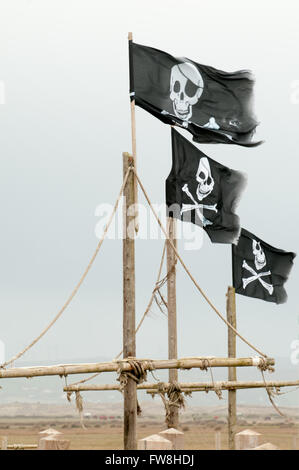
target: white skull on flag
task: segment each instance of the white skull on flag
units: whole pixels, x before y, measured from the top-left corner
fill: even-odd
[[[203,92],[204,84],[202,77],[196,66],[188,62],[184,62],[172,67],[170,81],[170,98],[173,103],[173,108],[176,116],[185,121],[190,119],[192,115],[192,108],[198,101]]]

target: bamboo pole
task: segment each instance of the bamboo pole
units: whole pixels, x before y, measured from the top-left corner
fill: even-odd
[[[212,383],[208,382],[196,383],[189,383],[179,384],[183,392],[204,392],[213,391],[214,389],[221,390],[241,390],[246,389],[269,388],[294,387],[299,387],[299,380],[294,381],[267,381],[266,383],[263,381],[219,381]],[[147,393],[152,394],[159,393],[156,384],[152,384],[152,388],[149,387],[150,384],[148,384]],[[170,385],[166,383],[165,386]],[[147,384],[141,384],[144,386]]]
[[[132,146],[132,154],[134,162],[134,166],[137,172],[137,163],[136,140],[136,128],[135,105],[135,97],[133,97],[130,102],[131,118],[131,124]],[[134,190],[135,212],[135,217],[134,221],[136,234],[139,229],[139,225],[138,202],[138,185],[136,176],[134,173]],[[129,45],[133,40],[133,36],[132,32],[128,32],[128,37]],[[133,70],[130,69],[130,75],[133,74]],[[133,64],[130,64],[131,68]]]
[[[177,320],[176,297],[176,256],[174,251],[169,243],[167,243],[167,271],[168,275],[167,282],[167,298],[168,320],[168,359],[177,359]],[[167,423],[168,427],[177,429],[179,422],[179,407],[172,405],[170,408],[170,414]],[[168,220],[168,237],[176,247],[176,219],[170,217]],[[169,369],[169,382],[171,383],[178,382],[178,369]]]
[[[0,379],[9,378],[26,377],[49,376],[57,375],[64,376],[78,374],[85,374],[99,372],[117,372],[121,363],[123,372],[132,371],[132,367],[130,363],[125,360],[99,363],[65,364],[61,365],[24,367],[4,369],[0,369]],[[208,361],[209,367],[256,367],[263,364],[274,366],[276,361],[272,358],[263,359],[259,357],[237,358],[221,358],[211,357],[207,358],[201,357],[193,358],[184,358],[168,360],[135,359],[141,361],[145,370],[174,369],[189,369],[196,368],[205,369]]]
[[[201,382],[179,383],[179,385],[183,392],[187,391],[188,392],[213,391],[214,388],[222,390],[254,389],[259,388],[269,388],[294,387],[299,387],[299,380],[293,381],[266,381],[266,385],[264,381],[215,381],[214,383],[208,382]],[[89,391],[120,391],[120,386],[117,384],[81,384],[77,385],[64,386],[64,392]],[[138,390],[146,390],[150,393],[158,393],[158,388],[162,385],[155,383],[144,383],[136,386]],[[162,383],[165,388],[169,387],[170,383]]]
[[[228,446],[229,450],[235,450],[235,439],[237,418],[236,389],[230,389],[228,392]],[[226,307],[227,313],[227,320],[236,330],[236,304],[235,291],[234,287],[228,287],[227,296],[227,303]],[[232,329],[228,328],[228,357],[236,358],[236,335]],[[237,373],[236,368],[229,367],[228,372],[228,381],[237,381]]]
[[[135,203],[134,180],[134,175],[131,170],[124,191],[124,211],[123,228],[124,232],[123,241],[123,358],[136,357],[135,326],[135,239],[134,230],[129,231],[134,217],[128,215],[128,209]],[[137,419],[137,404],[136,383],[132,378],[128,377],[127,383],[124,388],[124,450],[133,450],[137,449],[136,419]],[[127,153],[123,153],[123,175],[125,176],[129,167],[134,164],[133,158]]]

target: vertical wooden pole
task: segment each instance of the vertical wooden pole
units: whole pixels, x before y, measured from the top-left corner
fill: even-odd
[[[221,432],[217,431],[215,434],[215,450],[221,450]]]
[[[134,166],[137,171],[137,164],[136,141],[136,129],[135,106],[135,98],[134,98],[130,100],[131,116],[131,124],[132,146],[132,154],[134,161]],[[134,174],[134,186],[135,210],[135,222],[134,220],[136,234],[137,233],[139,229],[139,225],[138,206],[137,208],[138,200],[138,185],[136,176]],[[128,39],[129,41],[133,41],[133,36],[132,32],[128,32]],[[130,73],[133,74],[133,70],[130,70]]]
[[[129,231],[134,220],[134,216],[128,216],[128,209],[135,202],[134,181],[134,174],[131,170],[124,190],[123,223],[124,236],[123,237],[123,358],[136,357],[135,328],[135,250],[134,229]],[[137,401],[136,382],[129,377],[128,382],[124,389],[124,450],[131,450],[137,449],[136,425],[137,409]],[[133,157],[127,153],[123,153],[123,175],[125,176],[129,167],[134,163]]]
[[[236,396],[237,390],[229,390],[228,393],[228,446],[230,450],[235,450],[235,445],[236,423],[237,419]],[[236,308],[235,287],[228,287],[227,296],[227,321],[236,329]],[[236,357],[236,334],[228,327],[228,357]],[[228,381],[236,381],[237,379],[236,367],[228,367]]]
[[[176,256],[172,248],[168,242],[167,245],[167,270],[168,274],[167,285],[167,295],[168,317],[168,359],[177,359],[178,356],[177,351],[177,320],[176,297]],[[179,423],[179,411],[177,406],[170,406],[170,416],[168,424],[168,428],[177,428]],[[169,217],[168,220],[168,237],[176,247],[176,219]],[[178,369],[169,369],[169,383],[178,382]]]

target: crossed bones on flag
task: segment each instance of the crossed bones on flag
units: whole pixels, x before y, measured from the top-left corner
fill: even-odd
[[[266,282],[261,278],[265,276],[271,275],[271,271],[264,272],[258,273],[252,268],[249,266],[245,260],[243,260],[242,268],[243,267],[244,268],[252,274],[253,275],[247,278],[242,278],[243,284],[243,288],[244,290],[247,286],[247,285],[254,281],[258,280],[264,288],[268,291],[271,296],[272,294],[274,289],[272,284],[270,284]]]
[[[196,202],[196,201],[189,190],[187,182],[182,188],[182,191],[186,193],[188,197],[192,200],[193,204],[182,204],[181,212],[181,216],[184,212],[195,210],[199,218],[202,222],[204,226],[213,224],[211,221],[205,218],[201,211],[203,209],[205,209],[213,211],[217,213],[218,212],[217,208],[217,204],[211,205],[200,204]]]

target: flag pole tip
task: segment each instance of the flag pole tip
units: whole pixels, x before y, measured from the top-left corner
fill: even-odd
[[[128,40],[133,40],[133,33],[132,32],[128,32]]]

